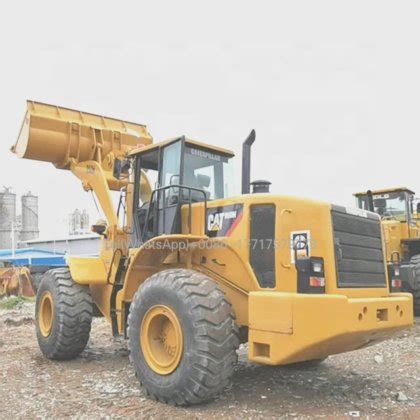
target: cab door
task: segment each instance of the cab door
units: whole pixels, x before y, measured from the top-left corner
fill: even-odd
[[[172,234],[181,233],[181,192],[178,186],[183,184],[183,173],[182,169],[183,165],[183,154],[185,141],[183,137],[161,147],[160,154],[159,187],[155,192],[155,198],[154,202],[155,208],[155,236],[166,234]]]

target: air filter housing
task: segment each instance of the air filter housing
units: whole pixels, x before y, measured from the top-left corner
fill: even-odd
[[[258,181],[253,181],[251,184],[252,188],[252,192],[253,194],[260,193],[268,193],[270,192],[270,188],[271,182],[266,180],[256,180]]]

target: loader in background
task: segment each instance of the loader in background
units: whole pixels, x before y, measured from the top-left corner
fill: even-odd
[[[411,325],[413,321],[411,294],[389,292],[379,216],[373,213],[306,199],[269,194],[269,182],[256,181],[250,194],[250,149],[256,134],[252,131],[243,146],[242,195],[234,195],[232,164],[234,152],[181,136],[154,144],[146,126],[30,101],[18,140],[12,150],[20,157],[53,163],[57,168],[69,170],[81,180],[85,190],[94,192],[107,219],[92,227],[102,238],[102,250],[98,258],[68,258],[69,269],[55,269],[46,273],[39,287],[36,306],[36,327],[39,346],[46,358],[61,360],[74,358],[84,350],[89,338],[94,304],[108,321],[114,335],[123,334],[127,338],[131,361],[140,383],[153,398],[176,405],[196,404],[213,398],[229,384],[237,358],[239,342],[249,342],[248,359],[261,364],[276,365],[323,359],[332,354],[358,349],[393,336],[395,332]],[[117,213],[113,205],[110,191],[120,191],[121,198]],[[366,258],[367,242],[370,256]]]
[[[18,296],[31,297],[35,296],[36,292],[30,270],[26,267],[15,267],[8,263],[0,261],[0,298],[4,296]]]
[[[410,292],[413,296],[414,311],[415,315],[420,316],[420,203],[416,198],[414,192],[404,187],[399,187],[358,193],[354,194],[359,208],[376,212],[381,217],[385,240],[386,257],[389,275],[391,279],[391,290]]]

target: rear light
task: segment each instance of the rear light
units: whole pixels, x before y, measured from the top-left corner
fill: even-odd
[[[401,270],[401,261],[399,252],[395,251],[391,253],[390,263],[388,263],[388,268],[389,284],[390,292],[400,292],[402,287]]]
[[[392,279],[392,280],[391,284],[393,289],[400,289],[402,286],[402,280],[400,279]]]
[[[390,291],[393,292],[400,292],[402,287],[402,280],[400,275],[401,271],[400,268],[399,259],[394,259],[393,263],[388,264],[388,273],[390,281]],[[395,252],[394,254],[393,252],[393,258],[394,256]]]
[[[325,278],[323,277],[310,277],[309,281],[309,285],[312,287],[325,287]]]
[[[312,271],[315,273],[319,273],[323,272],[323,262],[319,261],[313,261],[312,264]]]
[[[320,294],[325,293],[325,284],[324,263],[323,258],[317,257],[305,257],[301,258],[296,258],[295,265],[297,272],[297,289],[298,293]]]

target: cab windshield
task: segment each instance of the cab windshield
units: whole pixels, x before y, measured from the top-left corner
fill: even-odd
[[[387,218],[402,221],[407,221],[407,212],[411,205],[409,207],[407,204],[409,197],[407,192],[401,191],[399,192],[394,192],[379,194],[374,194],[373,197],[374,211],[379,214],[383,218]],[[364,195],[357,197],[358,203],[358,207],[362,209],[368,210],[368,204],[367,195]]]
[[[184,174],[183,183],[184,185],[201,189],[205,191],[207,195],[207,199],[212,200],[226,198],[233,195],[233,180],[234,180],[232,164],[230,157],[219,154],[186,144],[184,158]]]
[[[182,201],[190,199],[194,202],[227,198],[234,195],[234,177],[232,156],[184,142],[181,139],[159,148],[139,154],[137,158],[137,182],[138,187],[137,196],[138,201],[145,195],[140,192],[143,187],[140,183],[140,171],[144,171],[151,189],[175,186],[166,190],[165,195],[178,196],[179,192],[177,185],[194,188],[190,193],[186,189],[181,191]],[[140,206],[145,203],[139,201]],[[175,202],[176,198],[170,199]]]

